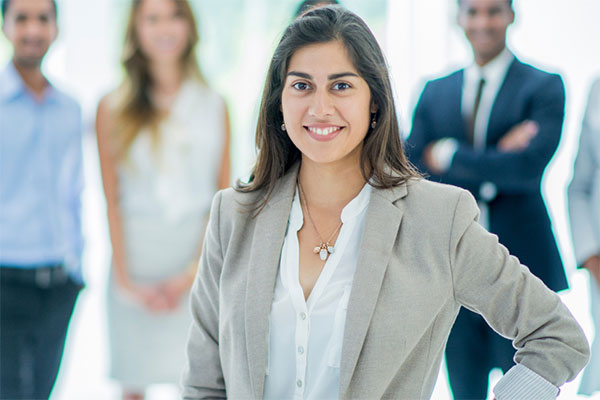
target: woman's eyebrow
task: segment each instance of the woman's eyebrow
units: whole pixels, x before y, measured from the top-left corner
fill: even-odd
[[[328,80],[333,80],[341,78],[347,76],[351,76],[358,77],[357,73],[351,72],[342,72],[340,73],[332,74],[328,76]],[[314,78],[309,74],[305,73],[296,71],[291,71],[287,73],[287,76],[297,76],[305,79],[309,79],[311,80]]]
[[[348,76],[358,77],[359,76],[355,73],[351,72],[341,72],[343,73],[338,73],[329,75],[328,78],[329,80],[333,80]]]
[[[293,71],[291,71],[287,73],[287,76],[297,76],[302,78],[310,80],[314,78],[310,75],[302,72]]]

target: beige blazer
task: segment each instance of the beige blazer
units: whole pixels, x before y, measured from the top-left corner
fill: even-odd
[[[496,331],[515,340],[516,360],[558,386],[575,377],[588,360],[589,348],[583,332],[562,302],[498,243],[496,236],[488,233],[477,223],[478,211],[474,198],[464,190],[423,180],[416,180],[392,189],[374,189],[368,207],[364,232],[348,308],[343,343],[339,384],[340,398],[368,398],[425,399],[431,396],[450,329],[461,305],[482,314]],[[259,215],[253,218],[241,205],[257,198],[258,193],[244,194],[228,189],[215,195],[198,274],[191,295],[192,322],[187,347],[187,362],[182,379],[184,399],[215,398],[258,399],[263,397],[270,311],[279,261],[296,183],[297,170],[295,166],[279,183],[270,201]]]

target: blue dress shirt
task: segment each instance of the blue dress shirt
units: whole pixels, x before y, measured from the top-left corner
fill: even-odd
[[[81,194],[83,185],[82,156],[82,128],[80,107],[72,98],[49,85],[41,99],[36,99],[27,87],[11,62],[0,75],[0,265],[21,268],[34,268],[61,263],[73,279],[78,283],[82,282],[81,259],[83,244],[81,228]]]

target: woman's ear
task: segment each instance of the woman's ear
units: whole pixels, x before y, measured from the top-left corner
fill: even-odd
[[[372,101],[371,104],[370,108],[370,112],[371,114],[375,114],[379,109],[379,105]]]

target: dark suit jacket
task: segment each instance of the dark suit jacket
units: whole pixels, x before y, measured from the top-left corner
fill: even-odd
[[[498,235],[501,242],[551,288],[556,291],[566,289],[567,284],[562,263],[551,227],[550,219],[541,194],[541,181],[544,170],[555,152],[560,140],[564,116],[565,94],[564,86],[560,76],[542,71],[514,59],[492,107],[488,125],[485,151],[475,151],[466,139],[466,125],[461,112],[462,91],[464,70],[459,70],[446,77],[428,82],[421,96],[415,111],[412,130],[407,145],[407,152],[411,161],[422,171],[429,174],[429,179],[463,187],[479,198],[481,185],[485,182],[491,182],[496,185],[498,192],[496,197],[489,202],[490,231]],[[424,149],[429,143],[445,137],[457,138],[460,145],[448,170],[440,176],[427,170],[421,160]],[[540,130],[527,148],[520,152],[503,153],[496,150],[497,143],[512,127],[525,120],[533,120],[539,124]]]

